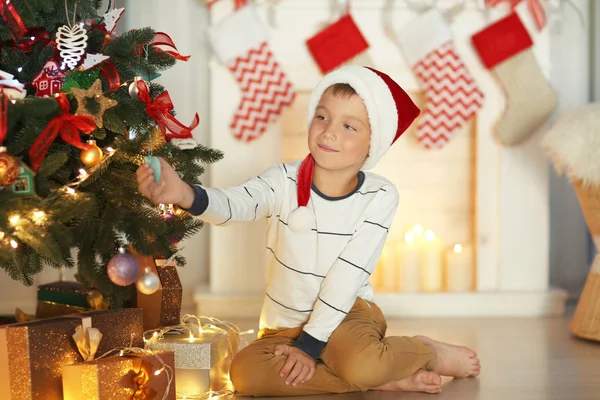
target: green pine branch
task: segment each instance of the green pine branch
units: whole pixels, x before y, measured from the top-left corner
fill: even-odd
[[[87,287],[97,287],[115,308],[128,305],[135,292],[135,287],[120,287],[108,280],[106,265],[121,245],[128,244],[141,253],[166,258],[176,252],[178,242],[195,234],[203,227],[202,222],[181,211],[166,220],[156,206],[137,192],[136,171],[150,151],[155,155],[163,157],[189,182],[199,182],[206,165],[220,160],[224,154],[201,144],[196,149],[182,150],[168,143],[146,112],[146,105],[129,95],[128,87],[136,76],[152,76],[173,66],[177,60],[150,44],[156,32],[148,27],[133,30],[112,38],[104,48],[104,34],[98,27],[88,28],[88,52],[101,52],[109,57],[123,83],[116,92],[109,93],[109,81],[101,75],[103,95],[116,100],[118,104],[103,114],[104,127],[95,130],[91,135],[107,156],[99,166],[87,169],[80,160],[81,151],[63,140],[62,131],[48,138],[50,146],[35,176],[35,194],[31,196],[14,196],[11,186],[0,190],[0,267],[13,279],[32,286],[36,274],[44,268],[77,267],[77,279]],[[0,51],[0,69],[12,74],[20,81],[26,83],[27,97],[8,104],[8,134],[5,143],[10,154],[16,157],[27,167],[31,167],[30,150],[52,120],[63,115],[54,97],[37,97],[32,82],[48,60],[55,58],[55,49],[50,43],[38,42],[27,51],[16,45],[6,24],[0,24],[0,39],[4,43]],[[11,0],[27,27],[44,27],[53,40],[59,27],[72,22],[74,7],[77,2],[76,21],[94,20],[99,24],[106,9],[99,10],[100,0],[67,0],[67,12],[64,0]],[[98,68],[84,73],[75,70],[65,72],[72,86],[95,78]],[[156,82],[148,82],[150,95],[154,98],[168,89]],[[70,103],[69,115],[79,110],[76,101],[65,86],[65,93]],[[83,182],[79,180],[80,171],[83,167],[89,175]],[[178,265],[185,266],[185,259],[179,255],[175,258]],[[108,158],[108,146],[117,150]],[[90,139],[89,135],[79,134],[82,141]]]

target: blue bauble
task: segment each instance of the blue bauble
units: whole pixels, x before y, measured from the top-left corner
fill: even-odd
[[[126,253],[124,248],[119,248],[119,253],[110,259],[107,268],[107,273],[110,280],[115,284],[121,286],[127,286],[135,283],[139,276],[140,272],[140,268],[137,260],[131,255]]]
[[[146,163],[148,163],[153,171],[154,175],[154,180],[156,184],[158,184],[160,180],[161,172],[161,167],[159,158],[152,156],[145,156],[144,158]]]

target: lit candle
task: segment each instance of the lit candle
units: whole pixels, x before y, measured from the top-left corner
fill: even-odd
[[[420,254],[421,290],[428,292],[438,292],[442,290],[443,284],[442,251],[442,244],[440,239],[436,237],[433,231],[427,230],[425,233],[425,239],[421,246]]]
[[[404,240],[400,242],[397,248],[397,258],[399,270],[398,288],[400,292],[419,292],[420,288],[419,253],[419,245],[415,241],[415,233],[412,231],[407,231]]]
[[[473,257],[472,248],[469,246],[464,246],[457,244],[446,252],[446,269],[447,289],[451,292],[464,292],[472,290],[473,280]]]
[[[380,259],[380,272],[381,290],[388,292],[392,292],[396,291],[397,273],[397,266],[395,262],[394,248],[388,242],[384,246]]]

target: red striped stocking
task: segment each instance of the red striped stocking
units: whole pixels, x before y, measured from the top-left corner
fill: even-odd
[[[427,148],[441,148],[451,140],[482,105],[484,97],[471,74],[455,50],[450,30],[441,13],[435,9],[431,9],[413,20],[400,34],[400,40],[402,44],[404,53],[415,73],[422,88],[425,92],[426,102],[426,107],[417,125],[417,139]]]
[[[291,83],[284,73],[270,49],[267,40],[267,34],[253,6],[248,5],[241,8],[209,31],[210,42],[217,57],[232,71],[242,90],[241,102],[235,112],[230,126],[235,138],[242,141],[249,142],[261,136],[266,130],[269,123],[274,121],[281,113],[285,107],[291,105],[295,97],[295,92]]]

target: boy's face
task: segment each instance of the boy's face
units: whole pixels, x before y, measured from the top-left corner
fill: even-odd
[[[350,169],[359,170],[368,156],[370,145],[370,128],[367,111],[362,101],[358,95],[346,96],[336,96],[326,90],[318,103],[314,118],[309,127],[308,143],[310,152],[318,165],[323,169],[335,171]]]

